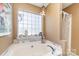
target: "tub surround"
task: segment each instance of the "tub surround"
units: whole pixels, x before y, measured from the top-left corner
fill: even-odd
[[[55,56],[62,55],[62,50],[61,46],[53,42],[53,43],[47,40],[46,39],[46,43],[41,43],[41,41],[31,42],[27,42],[27,41],[23,43],[22,42],[18,43],[15,44],[15,43],[10,46],[4,53],[4,54],[1,55],[8,56]],[[49,47],[48,46],[48,45],[52,47],[54,50],[53,50]],[[17,48],[17,46],[18,46],[18,47]]]

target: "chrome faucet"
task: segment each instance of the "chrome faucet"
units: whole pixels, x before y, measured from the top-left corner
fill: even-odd
[[[45,38],[43,33],[41,32],[40,31],[39,36],[41,36],[41,42],[44,43],[45,43],[44,40]]]

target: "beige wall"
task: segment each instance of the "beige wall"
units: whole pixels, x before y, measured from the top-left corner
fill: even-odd
[[[23,10],[28,11],[34,13],[39,14],[41,10],[41,8],[34,6],[30,4],[22,3],[16,3],[18,4],[13,4],[13,25],[14,23],[13,28],[13,38],[15,39],[17,35],[17,16],[18,10]]]
[[[60,4],[55,4],[57,3],[53,4],[49,4],[46,10],[46,17],[45,15],[46,19],[45,17],[46,21],[45,20],[46,23],[46,34],[48,39],[52,41],[60,40]]]
[[[46,34],[46,38],[51,41],[61,44],[63,49],[63,55],[66,55],[66,50],[65,52],[66,47],[65,49],[66,43],[66,41],[64,40],[62,40],[61,35],[61,27],[62,23],[61,25],[62,19],[62,12],[61,14],[62,8],[62,4],[58,3],[51,3],[53,4],[49,4],[46,9],[45,23],[45,28]]]
[[[78,56],[79,54],[79,4],[72,4],[72,5],[64,9],[64,11],[68,12],[68,13],[72,14],[72,43],[71,46],[72,44],[72,49],[76,49],[77,51]]]
[[[4,50],[5,52],[5,50],[12,42],[12,36],[11,35],[7,35],[9,36],[0,37],[0,53],[1,55]]]

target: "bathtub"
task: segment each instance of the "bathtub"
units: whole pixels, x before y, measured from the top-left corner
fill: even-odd
[[[24,43],[17,43],[17,44],[14,43],[14,44],[11,45],[2,55],[2,56],[59,56],[59,55],[62,55],[62,49],[60,45],[55,44],[49,41],[46,41],[45,43],[41,43],[41,41],[36,41],[36,42],[24,42]],[[52,48],[54,48],[52,49]],[[53,49],[55,49],[53,50]]]

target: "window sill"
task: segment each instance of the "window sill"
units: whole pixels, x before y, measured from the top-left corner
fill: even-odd
[[[10,32],[8,33],[0,33],[0,37],[9,35],[10,34],[12,33]]]

